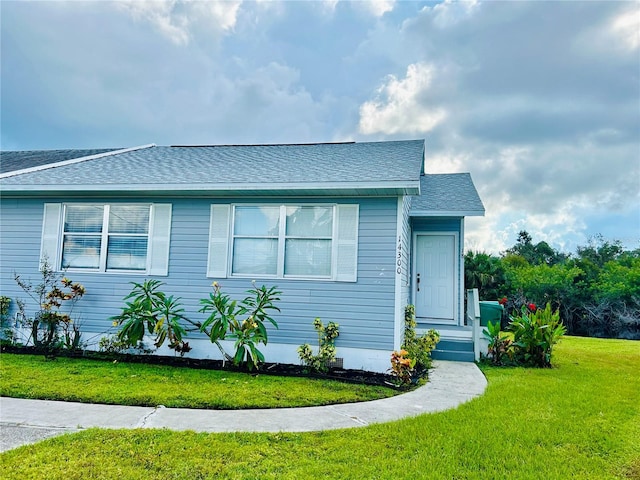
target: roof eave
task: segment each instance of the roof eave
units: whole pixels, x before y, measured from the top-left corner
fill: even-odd
[[[164,185],[153,184],[139,185],[14,185],[4,186],[0,185],[3,196],[54,196],[103,195],[126,195],[139,196],[143,195],[164,196],[178,195],[183,196],[200,196],[204,195],[219,196],[259,195],[264,196],[301,195],[334,196],[338,195],[369,196],[406,195],[415,195],[419,193],[419,181],[405,182],[364,182],[321,184],[243,184],[231,185],[207,184],[185,185],[168,184]]]
[[[457,217],[480,216],[485,216],[485,210],[483,209],[481,210],[416,210],[412,210],[408,213],[410,217]]]

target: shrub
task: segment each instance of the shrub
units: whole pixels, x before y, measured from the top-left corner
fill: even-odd
[[[431,329],[426,333],[420,336],[416,335],[415,329],[417,325],[415,318],[415,307],[412,305],[407,305],[405,309],[405,320],[404,341],[401,348],[406,351],[409,358],[414,361],[414,368],[419,375],[427,371],[432,365],[431,353],[435,348],[440,339],[439,333],[435,330]]]
[[[100,352],[108,354],[119,354],[126,353],[145,354],[149,354],[153,352],[153,349],[149,349],[142,341],[133,346],[131,345],[125,340],[120,339],[117,335],[106,335],[101,337],[98,343],[98,347]]]
[[[488,347],[488,354],[491,360],[494,365],[503,365],[507,356],[510,360],[513,356],[513,348],[512,341],[506,333],[501,331],[501,325],[499,321],[495,323],[489,321],[487,328],[482,332],[489,342]]]
[[[12,345],[15,340],[15,335],[13,329],[9,323],[9,310],[11,302],[11,298],[4,296],[0,296],[0,344],[5,345]]]
[[[406,386],[410,385],[413,379],[414,372],[414,368],[416,364],[415,360],[410,358],[409,353],[403,349],[399,351],[393,351],[391,355],[391,372],[397,379],[400,386]]]
[[[41,280],[37,285],[25,280],[19,275],[15,274],[14,278],[19,287],[39,306],[33,318],[28,315],[26,302],[19,300],[15,301],[18,307],[18,315],[22,322],[31,328],[31,340],[34,346],[45,350],[47,355],[55,355],[56,350],[65,349],[76,349],[80,348],[81,333],[78,324],[73,321],[71,317],[73,306],[85,293],[85,289],[80,283],[76,283],[54,271],[46,259],[44,259],[40,268]]]
[[[318,334],[318,354],[314,356],[310,344],[302,344],[297,350],[301,361],[312,369],[319,372],[325,372],[329,370],[330,363],[335,360],[336,356],[335,340],[339,335],[339,324],[330,321],[325,328],[320,318],[316,318],[313,323],[314,327]]]
[[[122,341],[126,346],[137,347],[142,341],[146,333],[154,337],[154,344],[156,348],[161,347],[168,339],[168,347],[183,355],[191,349],[188,343],[182,339],[187,334],[184,322],[193,323],[184,316],[179,297],[168,296],[159,289],[164,284],[157,280],[146,280],[142,283],[131,282],[133,286],[132,291],[124,298],[126,305],[120,314],[111,318],[115,326],[120,324],[121,328],[117,335],[118,340]]]
[[[267,346],[268,338],[265,322],[269,321],[274,327],[278,328],[277,322],[271,317],[269,311],[281,311],[274,303],[280,300],[279,296],[281,292],[277,291],[275,287],[268,288],[264,286],[252,288],[246,292],[251,294],[239,303],[222,293],[218,282],[212,284],[214,290],[207,299],[200,299],[202,307],[199,311],[203,313],[209,313],[209,317],[200,325],[200,330],[208,335],[211,341],[216,344],[226,359],[231,358],[235,365],[245,365],[251,371],[264,362],[264,356],[256,346],[261,343]],[[226,353],[220,342],[228,337],[234,339],[235,354],[231,357]],[[246,316],[245,320],[239,320],[240,316]]]
[[[531,305],[523,306],[520,315],[511,317],[510,329],[513,333],[514,358],[517,363],[525,365],[541,367],[550,367],[553,347],[565,333],[566,329],[560,320],[559,310],[552,311],[551,304],[547,303],[544,309],[531,308]]]

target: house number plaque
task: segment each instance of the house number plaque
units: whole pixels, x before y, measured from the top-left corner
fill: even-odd
[[[402,273],[402,239],[399,235],[398,239],[397,250],[396,273],[399,275],[403,274]]]

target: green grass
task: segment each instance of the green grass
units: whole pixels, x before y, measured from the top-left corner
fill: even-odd
[[[554,360],[556,368],[541,370],[484,368],[489,381],[486,394],[454,410],[358,429],[298,434],[204,434],[158,430],[91,430],[59,437],[4,453],[0,459],[6,479],[46,478],[51,479],[111,478],[126,479],[202,479],[207,478],[254,479],[540,479],[579,479],[640,478],[640,342],[575,338],[566,338],[559,344]]]
[[[370,400],[391,396],[398,393],[389,388],[299,377],[287,377],[213,370],[181,368],[167,366],[67,358],[48,360],[42,356],[9,354],[0,355],[0,395],[12,397],[127,405],[222,409],[292,407],[322,405]]]

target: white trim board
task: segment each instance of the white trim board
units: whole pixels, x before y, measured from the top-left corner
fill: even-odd
[[[440,322],[436,319],[432,319],[427,317],[418,317],[424,318],[428,321],[421,323],[427,323],[436,325],[451,326],[459,326],[461,317],[460,312],[460,287],[459,283],[460,269],[460,233],[453,231],[414,231],[412,237],[411,280],[411,296],[413,304],[416,305],[417,291],[416,279],[414,277],[417,271],[417,251],[417,237],[422,235],[427,236],[454,236],[453,258],[454,262],[454,297],[453,301],[454,309],[453,315],[454,323],[444,321]]]

